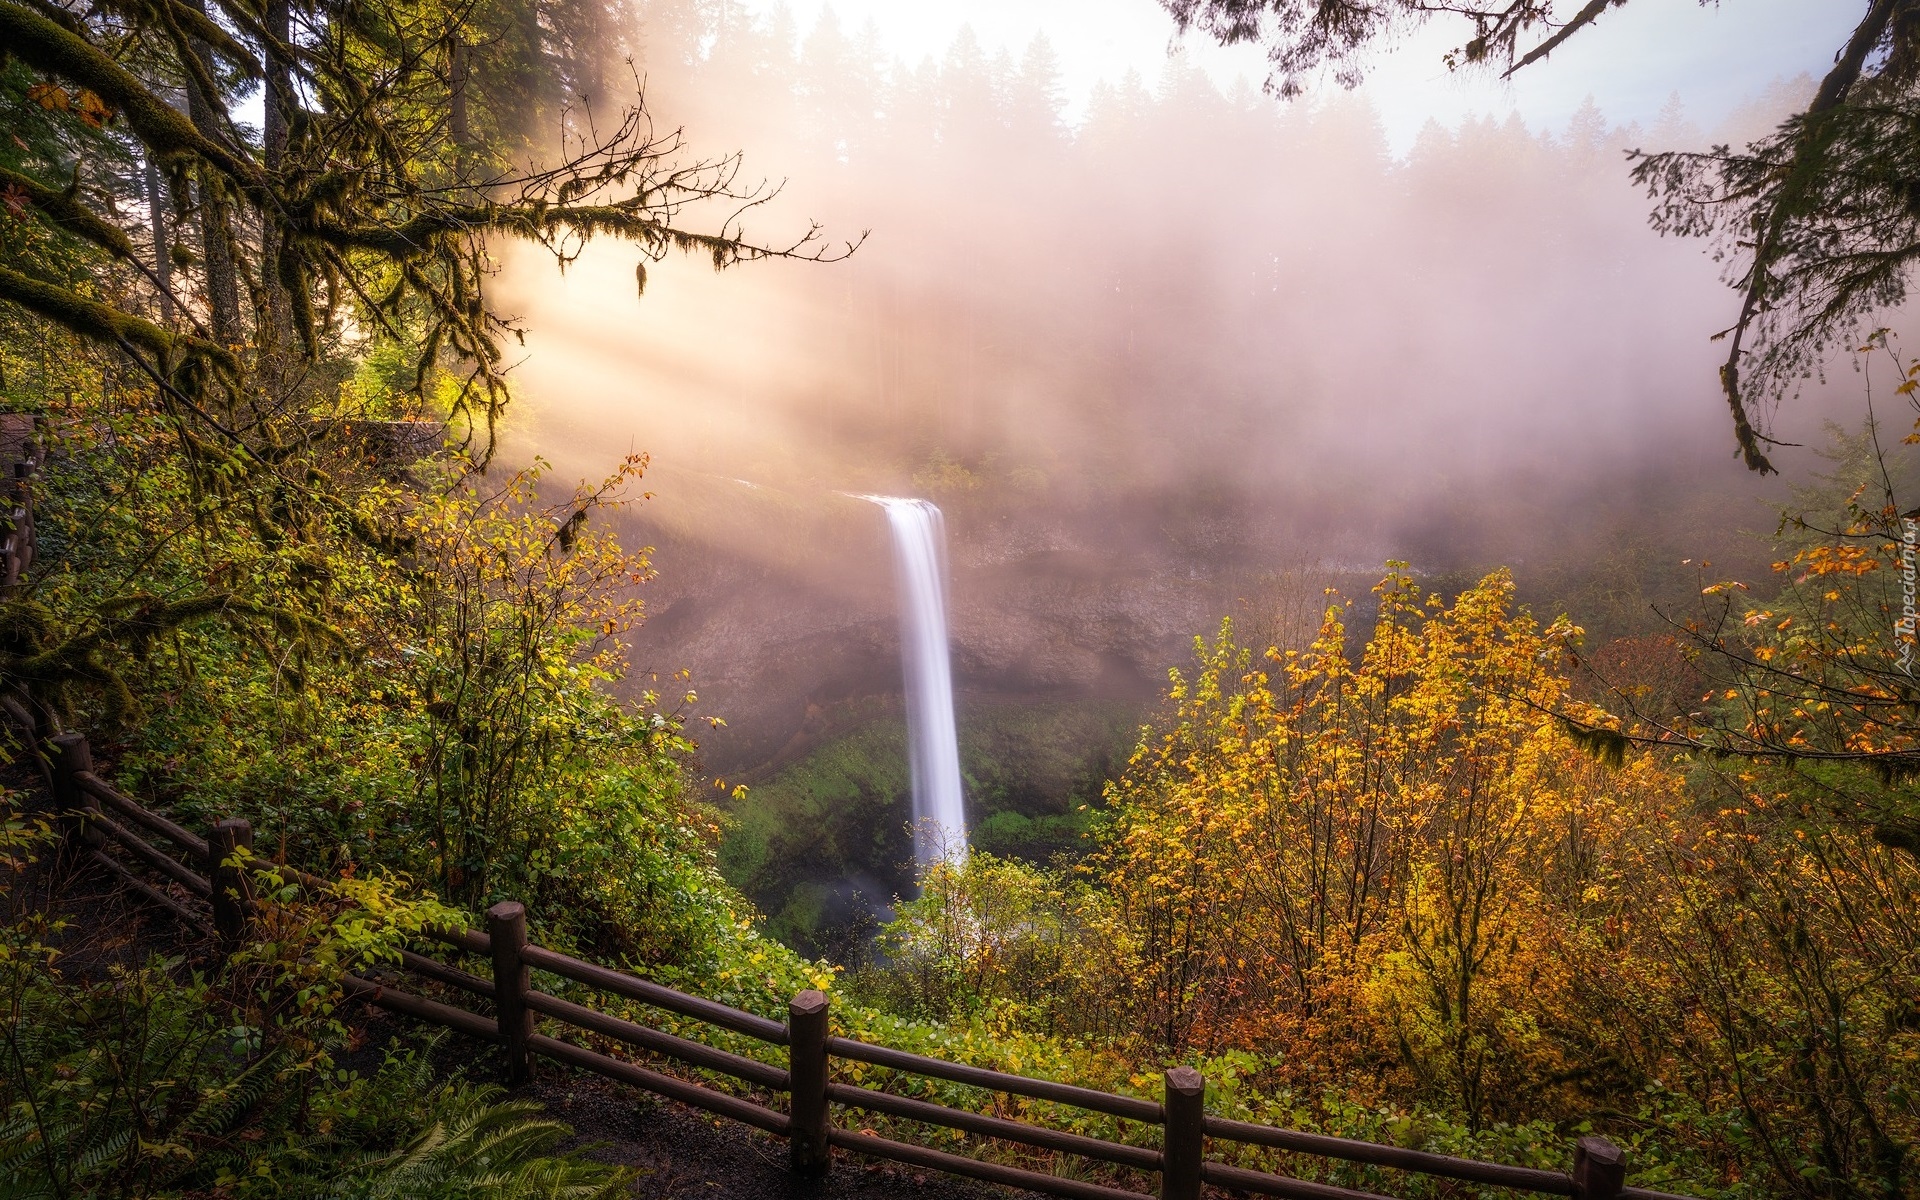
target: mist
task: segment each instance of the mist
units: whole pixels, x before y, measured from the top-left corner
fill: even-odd
[[[1590,103],[1563,129],[1532,129],[1516,114],[1427,127],[1404,156],[1392,155],[1374,110],[1343,93],[1284,105],[1244,85],[1226,94],[1177,53],[1157,78],[1103,83],[1069,127],[1054,53],[1039,39],[1020,57],[987,54],[965,29],[940,61],[888,62],[872,29],[850,35],[828,13],[812,31],[679,4],[649,4],[604,44],[631,59],[656,122],[710,157],[736,151],[777,196],[740,216],[747,233],[778,244],[819,221],[830,239],[865,240],[840,263],[757,262],[716,274],[703,259],[669,257],[637,295],[631,249],[592,243],[563,274],[539,251],[508,251],[494,295],[529,328],[511,443],[582,476],[635,449],[655,463],[632,536],[656,547],[651,620],[635,649],[643,670],[691,669],[704,701],[730,721],[707,745],[711,761],[733,770],[773,770],[901,687],[882,522],[842,491],[924,495],[946,508],[955,543],[955,665],[962,691],[975,697],[1152,696],[1193,636],[1232,614],[1261,629],[1310,632],[1329,585],[1361,598],[1386,559],[1404,559],[1439,582],[1511,564],[1527,597],[1610,636],[1644,628],[1659,603],[1697,591],[1700,559],[1756,570],[1779,493],[1734,459],[1710,336],[1730,318],[1731,296],[1705,247],[1653,236],[1626,154],[1757,134],[1813,86],[1805,79],[1775,84],[1727,127],[1703,132],[1673,105],[1654,128],[1614,125]],[[1844,370],[1783,414],[1779,435],[1818,444],[1820,418],[1858,410],[1858,383]]]

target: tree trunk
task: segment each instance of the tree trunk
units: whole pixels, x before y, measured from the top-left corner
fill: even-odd
[[[163,177],[149,151],[145,160],[145,185],[149,206],[149,217],[153,244],[155,277],[159,287],[159,306],[163,324],[171,323],[174,313],[174,306],[171,290],[171,258],[166,209],[168,201]]]
[[[196,173],[207,297],[214,340],[227,344],[238,342],[240,335],[238,278],[232,251],[232,238],[227,203],[217,184],[218,173],[203,165]],[[206,95],[199,82],[189,74],[186,87],[190,120],[198,133],[221,146],[230,143],[216,116],[217,97]],[[211,52],[204,43],[194,39],[190,46],[209,78],[215,70]],[[205,14],[204,0],[193,0],[194,7]]]
[[[291,302],[279,278],[280,241],[276,230],[270,221],[263,226],[260,263],[261,293],[265,302],[265,326],[261,339],[262,363],[267,365],[270,386],[277,393],[284,373],[279,366],[286,360],[292,335]],[[287,109],[293,98],[290,69],[284,56],[274,45],[267,45],[264,57],[266,77],[263,89],[263,157],[269,173],[277,173],[283,168],[289,136]],[[290,40],[290,5],[288,0],[269,0],[265,9],[265,27],[272,39],[284,44]]]
[[[465,148],[470,143],[466,95],[469,67],[469,48],[460,33],[456,31],[448,42],[450,107],[449,116],[449,133],[456,147]]]

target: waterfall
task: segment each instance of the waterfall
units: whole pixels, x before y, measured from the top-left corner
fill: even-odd
[[[953,699],[946,608],[947,577],[944,520],[938,507],[924,499],[867,495],[859,497],[883,507],[889,521],[896,575],[906,696],[916,861],[922,868],[940,859],[958,857],[966,852],[966,830]]]

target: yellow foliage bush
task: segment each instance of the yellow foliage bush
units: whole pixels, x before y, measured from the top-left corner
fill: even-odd
[[[1382,1093],[1432,1095],[1477,1121],[1541,1109],[1541,1093],[1594,1075],[1604,1040],[1579,1005],[1577,978],[1608,951],[1607,928],[1617,926],[1619,857],[1635,826],[1672,803],[1677,777],[1648,759],[1619,772],[1600,767],[1549,715],[1568,698],[1565,658],[1580,632],[1564,620],[1542,627],[1514,604],[1511,577],[1495,572],[1446,605],[1398,569],[1377,587],[1378,619],[1361,654],[1349,654],[1343,606],[1329,607],[1316,641],[1304,651],[1269,650],[1262,660],[1235,644],[1230,622],[1199,648],[1198,671],[1174,676],[1166,732],[1143,742],[1110,797],[1116,816],[1096,863],[1141,943],[1138,1004],[1160,1042],[1214,1053],[1234,1048],[1282,1052],[1294,1085],[1318,1085],[1328,1075],[1375,1082]]]

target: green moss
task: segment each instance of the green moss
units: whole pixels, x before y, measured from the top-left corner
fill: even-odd
[[[1084,845],[1091,805],[1066,814],[1031,817],[1010,810],[993,813],[973,828],[970,835],[971,845],[1000,857],[1014,857],[1034,861],[1049,861],[1063,856],[1076,857]]]
[[[847,943],[864,910],[912,892],[911,796],[904,720],[896,713],[876,717],[756,786],[733,809],[734,824],[720,851],[721,871],[768,915],[767,933],[811,956]],[[1088,814],[1099,805],[1102,784],[1123,766],[1143,714],[1135,704],[1070,702],[1046,704],[970,705],[961,717],[960,737],[963,775],[974,842],[998,855],[1042,862],[1081,853]]]
[[[1029,818],[1060,818],[1076,812],[1080,805],[1098,805],[1104,783],[1123,768],[1145,714],[1139,705],[1113,702],[1070,702],[1004,705],[974,709],[963,715],[960,731],[962,766],[972,824],[979,828],[999,813],[1016,813]],[[1049,857],[1012,848],[997,852],[1032,858]]]

